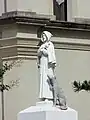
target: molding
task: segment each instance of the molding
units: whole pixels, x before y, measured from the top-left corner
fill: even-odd
[[[23,60],[36,60],[38,58],[35,56],[22,56],[18,55],[18,56],[6,57],[2,58],[3,61],[12,60],[20,59]]]
[[[56,19],[55,15],[51,15],[37,14],[36,12],[32,12],[28,11],[30,12],[26,11],[13,11],[9,12],[3,13],[1,17],[4,18],[10,17],[8,18],[13,17],[17,17],[15,16],[23,17],[21,16],[26,17],[33,18],[46,19],[50,19],[55,20]]]
[[[1,43],[1,41],[5,43],[3,44],[7,44],[3,47],[4,46],[0,47],[1,54],[0,52],[1,55],[0,56],[2,56],[3,60],[17,59],[21,58],[19,59],[36,59],[37,57],[37,51],[38,47],[37,44],[38,40],[40,40],[38,37],[37,39],[35,38],[36,39],[28,38],[29,39],[23,38],[19,38],[15,37],[17,38],[12,38],[4,39],[0,40]],[[55,49],[71,50],[87,51],[90,51],[90,44],[80,43],[75,43],[77,42],[73,43],[75,42],[72,43],[69,41],[70,42],[66,41],[65,42],[59,41],[53,41],[54,45],[55,45]],[[11,40],[15,43],[14,44],[10,44],[8,43],[10,39]]]
[[[9,24],[17,26],[17,32],[15,37],[11,37],[5,38],[0,39],[0,56],[2,56],[4,60],[20,58],[24,59],[36,59],[37,57],[37,52],[38,46],[37,46],[40,40],[41,39],[37,37],[41,33],[43,29],[42,27],[44,26],[45,30],[49,30],[54,36],[52,40],[55,46],[55,49],[72,50],[86,51],[90,51],[90,41],[89,43],[90,37],[90,24],[85,24],[69,22],[63,22],[52,20],[51,19],[44,16],[43,18],[42,16],[35,14],[37,13],[24,12],[12,11],[14,12],[10,12],[3,14],[0,18],[0,26],[5,27],[9,26],[10,28]],[[22,33],[22,34],[27,32],[27,27],[34,26],[35,29],[33,31],[35,34],[35,36],[32,36],[31,34],[28,36],[23,35],[19,36],[18,33]],[[25,30],[24,32],[20,31],[19,30],[20,26]],[[31,31],[29,32],[32,32],[32,28]],[[57,38],[54,38],[55,37]]]
[[[70,30],[85,31],[90,31],[90,24],[83,23],[73,22],[59,21],[55,20],[54,16],[55,17],[56,16],[50,15],[52,16],[47,15],[43,15],[34,13],[33,12],[17,11],[11,11],[13,12],[9,12],[2,14],[2,16],[0,18],[0,24],[1,26],[7,24],[11,24],[11,23],[15,24],[13,23],[19,24],[32,25],[37,27],[37,26],[41,27],[42,26],[46,28],[57,29],[63,29],[63,30],[65,29]],[[54,18],[53,20],[51,19]]]
[[[62,42],[62,43],[57,44],[59,43],[55,43],[55,48],[58,49],[70,50],[74,50],[75,52],[75,50],[82,51],[90,51],[90,45],[86,44],[82,44],[70,43],[66,43]]]
[[[25,59],[23,58],[27,59],[25,58],[30,59],[36,59],[37,54],[37,50],[38,46],[37,45],[39,41],[38,37],[37,39],[35,38],[23,38],[14,37],[10,38],[7,39],[5,37],[4,39],[0,39],[0,45],[1,43],[0,52],[0,57],[1,55],[3,59],[15,59],[13,58],[17,56],[17,58],[21,58]]]

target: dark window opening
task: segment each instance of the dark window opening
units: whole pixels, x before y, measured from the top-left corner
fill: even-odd
[[[59,0],[53,0],[53,1],[54,15],[56,16],[56,20],[65,21],[67,21],[67,0],[60,0],[62,1],[60,3],[57,1],[61,1]]]

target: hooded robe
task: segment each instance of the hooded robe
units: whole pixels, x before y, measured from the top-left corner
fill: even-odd
[[[53,99],[52,91],[50,89],[50,85],[49,87],[48,80],[50,78],[53,78],[54,76],[54,69],[56,65],[56,60],[54,46],[52,42],[51,43],[50,39],[52,35],[50,32],[46,31],[45,30],[42,34],[44,33],[46,36],[47,40],[42,44],[38,50],[38,63],[40,67],[39,69],[40,75],[40,87],[39,98]],[[49,78],[48,77],[49,75]]]

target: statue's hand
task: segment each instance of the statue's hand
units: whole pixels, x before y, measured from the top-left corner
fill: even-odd
[[[37,64],[38,68],[40,68],[40,64]]]
[[[48,55],[47,49],[44,48],[41,50],[43,55],[45,56],[49,56]]]
[[[53,91],[53,89],[52,85],[49,85],[50,92],[51,91]]]

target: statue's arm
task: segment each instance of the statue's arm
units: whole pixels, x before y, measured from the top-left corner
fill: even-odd
[[[40,61],[42,54],[41,48],[39,48],[37,52],[37,65],[39,69],[40,67]]]
[[[38,50],[38,56],[42,56],[42,54],[45,56],[49,55],[48,54],[47,48],[44,48],[44,47]]]
[[[38,55],[37,60],[37,65],[39,69],[40,67],[40,57]]]
[[[42,54],[45,56],[49,55],[48,54],[47,48],[43,48],[42,50]]]
[[[37,55],[39,58],[42,54],[42,50],[40,49],[38,49]]]

